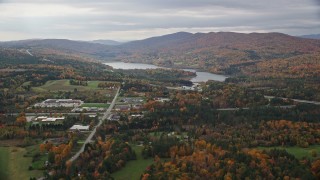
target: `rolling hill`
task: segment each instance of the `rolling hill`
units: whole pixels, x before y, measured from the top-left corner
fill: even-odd
[[[115,46],[123,44],[124,43],[112,40],[92,40],[94,41],[90,41],[88,42],[102,44],[104,45]]]
[[[252,33],[248,34],[228,32],[206,33],[198,33],[194,34],[185,32],[179,32],[177,33],[130,42],[115,46],[110,46],[102,44],[79,41],[75,41],[60,39],[28,40],[0,43],[0,46],[21,49],[30,49],[36,54],[43,56],[53,56],[57,55],[64,56],[69,56],[99,60],[115,60],[131,62],[137,62],[153,64],[170,67],[185,68],[194,68],[221,74],[235,74],[248,72],[248,69],[258,69],[259,72],[262,67],[271,68],[265,64],[273,62],[296,62],[288,65],[288,69],[294,64],[306,62],[309,66],[318,62],[320,47],[320,40],[301,38],[279,33]],[[250,70],[250,75],[254,72]],[[266,63],[261,65],[262,61]],[[309,61],[310,58],[315,60]]]
[[[32,51],[37,55],[47,56],[50,55],[58,55],[67,56],[84,57],[91,58],[100,60],[106,57],[111,57],[113,56],[111,51],[115,51],[112,48],[102,44],[97,43],[93,43],[82,41],[75,41],[64,39],[37,39],[33,40],[26,40],[16,41],[4,42],[0,43],[0,46],[8,48],[26,49],[30,49]]]
[[[311,35],[307,35],[299,36],[303,38],[314,39],[320,39],[320,34],[309,34]]]
[[[117,56],[118,59],[124,61],[150,63],[165,66],[171,66],[183,68],[197,68],[217,73],[231,74],[239,71],[239,67],[244,66],[249,66],[262,61],[291,58],[301,58],[301,56],[308,55],[320,52],[320,40],[306,39],[279,33],[257,33],[245,34],[228,32],[208,33],[198,33],[194,34],[182,32],[178,33],[131,42],[120,46],[122,48],[120,52]]]

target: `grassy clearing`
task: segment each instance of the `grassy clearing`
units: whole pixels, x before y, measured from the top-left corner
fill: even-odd
[[[110,105],[111,104],[101,103],[85,103],[80,106],[82,107],[91,107],[104,108],[108,108]]]
[[[85,143],[85,140],[80,140],[82,141],[78,141],[77,143],[82,145],[83,144]]]
[[[152,136],[156,137],[160,137],[163,132],[150,132],[149,135]],[[168,134],[168,133],[167,132],[167,134]]]
[[[32,163],[32,157],[30,157],[26,154],[30,153],[31,154],[33,153],[28,151],[31,150],[35,150],[36,146],[32,146],[27,148],[11,147],[0,147],[0,179],[12,180],[21,179],[28,179],[31,177],[40,177],[43,175],[43,171],[37,170],[35,170],[29,171],[28,168],[31,164],[33,166],[34,163],[42,163],[39,161],[35,161],[37,162]],[[27,157],[24,157],[24,155],[27,155]]]
[[[25,82],[21,85],[23,86],[27,86],[31,84],[31,81],[26,81],[28,82]]]
[[[8,168],[9,156],[10,152],[9,148],[5,147],[0,147],[0,177],[2,177],[4,179],[8,179],[9,175]]]
[[[89,81],[88,83],[88,87],[94,89],[98,88],[98,84],[103,81]]]
[[[137,156],[137,160],[131,161],[128,162],[125,167],[118,171],[112,174],[112,178],[113,177],[117,180],[126,180],[130,179],[132,180],[136,180],[140,179],[141,174],[143,173],[147,166],[151,165],[153,163],[153,159],[152,158],[146,159],[143,158],[141,154],[142,148],[144,147],[140,146],[132,145],[133,150],[135,150]]]
[[[82,86],[70,85],[70,84],[69,80],[53,80],[47,82],[43,85],[38,87],[33,87],[32,90],[38,92],[53,91],[74,91],[74,89],[77,89],[79,91],[93,90],[97,90],[101,88],[98,88],[98,84],[103,81],[90,81],[88,82],[88,86]]]
[[[41,154],[40,151],[39,145],[33,145],[35,146],[30,146],[26,147],[27,154],[26,152],[25,156],[28,157],[32,157],[36,154],[37,154],[41,155],[37,157],[36,160],[37,161],[32,162],[31,165],[33,168],[34,169],[39,169],[43,167],[45,162],[46,162],[48,158],[47,155]]]
[[[304,157],[312,159],[316,158],[311,156],[313,155],[311,154],[312,150],[315,150],[318,154],[317,158],[318,157],[320,156],[320,145],[314,145],[307,148],[296,147],[283,147],[279,146],[273,147],[258,147],[258,149],[263,150],[268,150],[276,148],[277,149],[283,149],[287,151],[289,153],[293,155],[298,159],[302,159]]]

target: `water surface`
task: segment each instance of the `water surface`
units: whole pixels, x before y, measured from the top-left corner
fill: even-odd
[[[103,63],[110,66],[114,68],[115,69],[125,69],[123,70],[130,69],[149,69],[166,68],[154,65],[141,63],[133,63],[115,62],[109,62],[107,63]],[[205,82],[209,80],[211,80],[223,82],[227,77],[223,75],[220,75],[207,72],[200,72],[196,70],[192,69],[183,69],[183,70],[192,72],[196,72],[196,77],[192,78],[191,81],[194,82]],[[170,69],[172,68],[168,68],[166,69]]]

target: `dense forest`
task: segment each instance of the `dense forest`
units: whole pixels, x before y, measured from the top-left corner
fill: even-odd
[[[87,178],[113,178],[113,172],[122,171],[128,162],[137,161],[136,156],[140,153],[144,159],[152,158],[154,163],[147,167],[141,175],[140,179],[173,179],[177,178],[186,179],[254,179],[266,177],[273,179],[279,178],[288,179],[292,178],[309,179],[316,179],[319,168],[318,152],[312,149],[310,157],[298,158],[285,150],[276,147],[310,148],[320,144],[319,120],[320,110],[318,105],[299,104],[289,108],[278,107],[279,99],[269,102],[258,94],[250,96],[262,99],[260,103],[250,103],[256,101],[246,96],[247,88],[239,87],[233,84],[227,85],[223,83],[213,82],[207,83],[207,87],[203,92],[183,91],[171,90],[161,94],[158,87],[144,85],[143,81],[123,85],[124,94],[131,94],[135,92],[145,93],[148,99],[144,106],[144,118],[129,119],[130,113],[139,113],[131,111],[123,112],[119,121],[109,121],[97,130],[96,139],[91,145],[86,146],[86,150],[76,162],[71,165],[67,163],[67,172],[64,168],[56,170],[55,178],[63,178],[80,176]],[[243,102],[242,107],[251,107],[247,109],[241,109],[234,111],[220,111],[217,107],[215,98],[225,96],[218,100],[227,106],[234,106],[228,103],[232,97],[239,98],[229,102]],[[159,96],[171,98],[168,102],[155,101],[154,98]],[[137,152],[131,149],[136,146],[143,146],[141,152]]]

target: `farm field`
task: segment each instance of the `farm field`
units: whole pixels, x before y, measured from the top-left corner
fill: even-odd
[[[295,147],[283,147],[279,146],[275,147],[259,147],[258,149],[262,150],[279,149],[283,149],[287,151],[289,153],[293,155],[298,159],[302,159],[304,157],[311,158],[309,159],[313,159],[316,157],[312,157],[312,150],[314,150],[318,153],[317,156],[318,158],[320,155],[320,145],[314,145],[307,148]]]
[[[0,147],[0,175],[1,179],[11,180],[22,179],[28,179],[31,177],[40,177],[43,175],[43,171],[37,170],[33,170],[31,171],[27,168],[31,165],[34,167],[38,168],[42,164],[43,158],[40,160],[33,163],[32,162],[32,157],[29,157],[29,153],[32,154],[36,147],[35,146],[31,146],[27,148],[11,147]],[[23,156],[27,154],[27,158]]]
[[[101,89],[99,88],[98,87],[98,83],[99,85],[100,81],[88,81],[88,86],[82,86],[70,85],[70,84],[69,80],[54,80],[46,82],[44,85],[37,87],[33,87],[32,90],[37,92],[52,91],[74,91],[74,89],[77,89],[79,91],[94,90]]]

